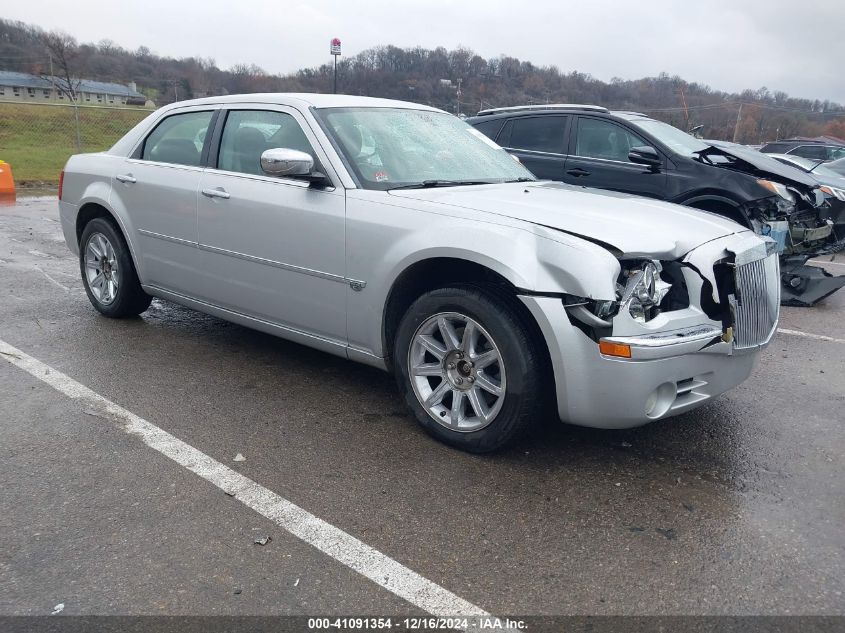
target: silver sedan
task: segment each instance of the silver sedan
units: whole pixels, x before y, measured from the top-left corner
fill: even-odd
[[[138,316],[158,297],[395,373],[401,394],[422,426],[438,439],[473,452],[504,447],[552,407],[568,423],[610,428],[631,427],[691,410],[747,378],[759,349],[772,338],[778,318],[779,272],[774,243],[716,215],[640,198],[540,181],[481,133],[445,112],[412,103],[334,95],[268,94],[211,98],[173,104],[150,115],[107,152],[73,156],[65,167],[59,201],[66,242],[77,255],[90,302],[103,316]]]

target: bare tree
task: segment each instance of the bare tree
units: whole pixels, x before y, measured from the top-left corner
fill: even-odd
[[[58,31],[52,31],[43,35],[43,42],[47,49],[50,56],[50,72],[49,77],[41,77],[49,80],[56,90],[68,97],[72,104],[75,120],[75,130],[77,151],[81,151],[81,141],[78,105],[78,93],[81,80],[75,75],[75,64],[79,57],[79,47],[75,39],[68,34]]]
[[[75,64],[79,56],[79,48],[75,38],[68,34],[60,31],[52,31],[43,35],[43,42],[47,49],[51,60],[50,76],[46,77],[59,92],[65,95],[75,104],[78,100],[78,95],[80,80],[77,75]]]

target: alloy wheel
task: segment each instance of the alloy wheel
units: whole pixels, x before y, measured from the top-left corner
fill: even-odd
[[[454,312],[434,314],[422,323],[413,336],[408,357],[409,375],[416,397],[432,418],[448,429],[465,433],[477,431],[492,423],[502,408],[506,392],[506,371],[500,350],[488,332],[474,318]]]
[[[97,301],[104,305],[109,305],[115,300],[120,284],[120,271],[115,250],[108,238],[100,232],[91,234],[85,246],[84,260],[86,280],[91,293]]]

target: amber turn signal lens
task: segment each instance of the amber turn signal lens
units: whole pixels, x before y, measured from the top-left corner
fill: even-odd
[[[630,345],[614,343],[602,340],[599,344],[600,352],[605,355],[627,358],[631,358],[631,350]]]

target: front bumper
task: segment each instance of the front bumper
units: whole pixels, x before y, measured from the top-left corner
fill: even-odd
[[[723,342],[728,342],[723,335],[721,328],[713,325],[700,325],[669,331],[637,336],[614,336],[602,338],[601,341],[624,346],[630,350],[630,360],[653,360],[673,357],[691,353],[696,353],[706,346],[714,345]],[[721,347],[727,354],[732,352],[731,345]]]
[[[721,339],[722,332],[711,325],[701,325],[645,337],[616,337],[612,339],[631,345],[632,355],[629,360],[600,354],[598,344],[572,325],[559,298],[521,296],[522,300],[536,319],[547,343],[553,365],[558,411],[561,419],[572,424],[601,428],[629,428],[689,411],[743,382],[751,372],[759,349],[736,350],[733,344]]]

